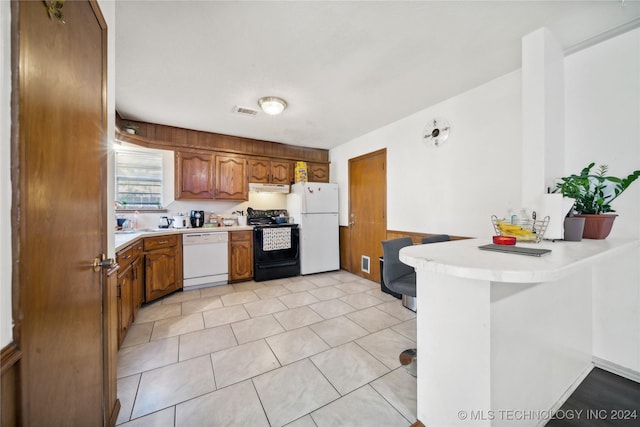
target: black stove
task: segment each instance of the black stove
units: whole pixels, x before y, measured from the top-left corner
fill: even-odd
[[[248,208],[247,224],[253,226],[254,276],[255,281],[271,280],[299,275],[300,268],[299,259],[299,233],[298,224],[288,224],[288,212],[284,210],[256,210]]]

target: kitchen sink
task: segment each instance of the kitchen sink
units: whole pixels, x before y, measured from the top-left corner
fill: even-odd
[[[117,230],[116,229],[115,234],[131,234],[137,232],[134,230]]]

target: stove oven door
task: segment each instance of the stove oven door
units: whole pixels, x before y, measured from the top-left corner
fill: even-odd
[[[297,225],[287,226],[259,227],[254,228],[254,281],[270,280],[287,277],[298,276],[300,271],[299,254],[299,230]]]

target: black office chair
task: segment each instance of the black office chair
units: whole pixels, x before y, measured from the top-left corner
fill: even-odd
[[[441,242],[450,241],[451,239],[449,235],[443,234],[439,234],[441,235],[434,235],[427,237],[423,237],[422,239],[422,243],[424,244]]]
[[[399,259],[399,251],[404,247],[412,245],[411,237],[382,241],[384,259],[382,275],[385,284],[389,289],[402,295],[403,305],[413,311],[416,311],[416,274],[413,268],[403,263]],[[410,375],[417,376],[417,349],[406,349],[398,356],[401,363],[407,370]],[[421,243],[425,244],[450,241],[450,235],[435,235],[423,238]]]
[[[416,312],[415,302],[416,292],[416,274],[413,268],[401,262],[399,258],[399,251],[404,247],[412,245],[412,238],[406,237],[383,241],[382,242],[384,260],[382,274],[383,280],[386,286],[391,290],[402,295],[403,306],[404,306]],[[417,376],[417,350],[414,348],[405,350],[399,355],[400,362],[407,370],[410,375]]]
[[[382,241],[384,263],[382,274],[384,284],[392,291],[402,295],[403,306],[413,311],[416,311],[415,305],[416,289],[416,274],[414,268],[401,262],[399,258],[399,251],[404,247],[413,245],[410,237],[389,240]]]

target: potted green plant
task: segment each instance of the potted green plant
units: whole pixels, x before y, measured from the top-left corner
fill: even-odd
[[[591,172],[596,163],[591,163],[582,170],[579,175],[573,174],[567,177],[560,178],[561,182],[557,183],[557,188],[563,196],[575,199],[574,210],[578,213],[574,216],[585,218],[583,237],[593,239],[605,239],[609,234],[617,214],[609,214],[614,211],[610,204],[618,197],[635,181],[640,177],[640,170],[636,170],[625,178],[607,176],[608,165],[599,165],[596,172]]]

